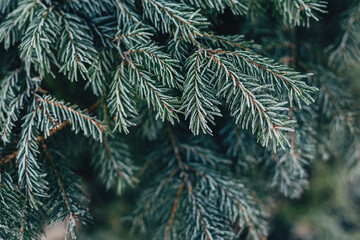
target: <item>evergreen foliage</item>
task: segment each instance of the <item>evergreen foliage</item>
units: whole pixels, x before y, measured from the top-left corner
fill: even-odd
[[[88,198],[78,170],[73,164],[79,152],[92,153],[87,162],[108,190],[121,194],[130,187],[137,188],[136,203],[130,218],[134,226],[149,234],[147,239],[265,239],[268,234],[267,222],[269,213],[267,206],[270,189],[274,188],[285,197],[298,198],[307,187],[311,164],[324,153],[341,154],[354,179],[360,175],[358,118],[352,106],[352,89],[339,89],[347,84],[346,71],[359,62],[360,4],[355,0],[344,14],[338,42],[314,49],[309,40],[300,43],[296,35],[299,27],[309,27],[327,13],[327,2],[319,0],[274,0],[270,1],[224,0],[83,0],[72,1],[52,0],[0,0],[1,13],[0,36],[2,60],[0,91],[0,230],[0,239],[40,239],[46,226],[65,221],[67,226],[65,239],[75,239],[76,221],[86,226],[92,223]],[[246,36],[221,34],[214,30],[218,17],[225,13],[237,18],[249,19],[247,27],[257,29]],[[337,150],[331,146],[340,144],[335,139],[344,139],[345,146]],[[264,46],[260,48],[247,37],[251,37]],[[277,33],[279,25],[286,31]],[[278,26],[270,27],[272,21]]]

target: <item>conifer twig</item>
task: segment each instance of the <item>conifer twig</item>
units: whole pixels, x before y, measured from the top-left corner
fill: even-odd
[[[15,151],[1,159],[0,161],[0,165],[3,165],[16,158],[17,154],[17,151]],[[63,122],[51,130],[48,137],[54,134],[65,127],[70,124],[70,121],[67,121]],[[88,108],[89,109],[83,112],[86,112],[84,113],[93,111],[100,103],[100,101],[98,101],[92,105]],[[46,139],[45,136],[40,136],[35,140],[38,142],[43,141]]]

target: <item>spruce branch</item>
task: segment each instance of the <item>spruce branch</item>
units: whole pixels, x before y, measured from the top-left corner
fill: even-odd
[[[169,138],[164,144],[167,150],[156,154],[161,167],[161,161],[166,162],[165,169],[162,169],[158,179],[154,180],[156,184],[143,194],[140,201],[136,221],[145,223],[149,217],[159,225],[154,235],[156,239],[174,239],[179,238],[188,239],[192,237],[203,239],[236,239],[237,234],[243,233],[249,229],[248,237],[254,239],[261,239],[265,231],[262,221],[263,213],[256,208],[255,203],[250,197],[243,185],[230,178],[222,176],[220,169],[214,169],[211,163],[215,163],[215,167],[224,167],[230,162],[222,158],[213,151],[201,147],[201,141],[197,141],[186,144],[180,142],[168,123],[167,130]],[[164,201],[154,201],[159,198]],[[183,222],[189,223],[184,226]]]
[[[271,186],[278,188],[279,192],[283,194],[284,196],[292,198],[299,198],[301,194],[308,186],[308,173],[306,167],[312,162],[315,157],[315,144],[313,124],[312,122],[308,122],[306,126],[302,124],[307,120],[307,116],[311,116],[313,113],[312,109],[308,107],[296,112],[293,108],[290,108],[289,115],[290,120],[296,120],[297,124],[294,124],[295,132],[291,132],[289,136],[287,136],[290,142],[290,148],[280,151],[275,154],[271,154],[271,158],[269,159],[275,166],[272,178]]]
[[[102,143],[97,143],[94,149],[94,154],[92,158],[92,164],[99,174],[100,177],[105,184],[107,189],[114,188],[119,195],[123,192],[125,185],[133,186],[136,181],[134,177],[134,173],[137,169],[132,162],[132,158],[131,154],[129,150],[129,146],[122,141],[118,139],[112,138],[103,139]]]
[[[118,128],[121,133],[122,129],[125,133],[129,133],[128,127],[136,125],[127,118],[134,118],[139,112],[135,109],[136,104],[134,100],[135,96],[133,92],[133,88],[129,84],[129,79],[127,78],[128,74],[125,68],[125,62],[122,62],[117,70],[114,75],[114,79],[111,86],[109,106],[110,110],[110,115],[114,116],[114,119],[116,123],[115,128],[116,129]]]
[[[233,184],[240,184],[242,183],[229,183],[229,179],[217,179],[212,176],[192,167],[193,166],[187,166],[188,170],[203,178],[207,179],[208,183],[214,184],[221,192],[221,194],[225,195],[232,204],[237,207],[237,209],[229,208],[230,211],[228,213],[231,219],[233,219],[234,223],[238,224],[241,232],[245,228],[249,227],[249,235],[254,239],[262,239],[264,235],[265,229],[261,222],[262,220],[257,218],[262,216],[257,216],[257,212],[253,212],[252,206],[241,198],[239,198],[237,191],[234,191],[234,186],[230,187]],[[255,202],[251,202],[251,204],[255,204]],[[223,207],[226,208],[226,206]]]
[[[201,31],[199,28],[206,26],[208,23],[206,19],[197,11],[185,4],[181,3],[177,3],[172,1],[154,0],[142,0],[143,5],[144,9],[144,13],[145,17],[150,19],[154,23],[155,27],[166,33],[172,33],[174,39],[181,37],[186,41],[196,44],[196,36],[201,35]]]
[[[24,217],[22,209],[22,199],[23,195],[19,189],[13,181],[13,179],[10,174],[6,172],[0,167],[0,238],[7,239],[20,239],[21,233],[20,229],[21,221]]]
[[[343,29],[342,35],[340,39],[339,43],[331,45],[332,50],[329,57],[329,63],[334,66],[336,66],[342,69],[350,64],[360,58],[359,52],[360,50],[359,46],[360,44],[359,38],[360,32],[360,3],[356,4],[358,5],[354,4],[347,10],[347,17],[342,21],[343,23],[342,27]]]
[[[8,104],[16,97],[19,90],[19,85],[18,87],[19,79],[19,72],[22,70],[20,69],[15,70],[15,71],[8,73],[6,77],[1,80],[0,85],[1,86],[0,91],[0,124],[4,123],[3,122],[3,119],[8,115],[7,112],[10,105]]]
[[[20,1],[18,7],[8,14],[5,20],[1,23],[0,28],[0,42],[4,42],[5,49],[7,49],[11,46],[15,44],[21,38],[22,32],[29,22],[33,21],[34,14],[40,7],[45,8],[47,7],[42,3],[42,0],[23,0],[25,1]]]
[[[5,14],[10,12],[14,10],[18,3],[18,0],[4,0],[0,2],[0,9],[2,14]]]
[[[17,69],[4,78],[0,83],[2,87],[0,90],[0,132],[1,138],[4,143],[8,143],[10,140],[11,131],[14,127],[15,123],[18,119],[20,110],[23,106],[24,94],[19,93],[19,73],[22,69]]]
[[[91,86],[92,92],[97,96],[102,96],[106,95],[106,91],[108,83],[107,79],[111,76],[111,73],[114,69],[113,65],[117,62],[116,59],[116,53],[114,50],[105,48],[101,50],[100,50],[97,57],[97,63],[92,65],[89,69],[89,74],[90,82],[87,83],[86,88],[90,86]]]
[[[27,201],[22,201],[21,211],[23,212],[23,218],[21,219],[20,236],[18,239],[24,240],[31,239],[40,240],[42,235],[44,234],[44,230],[43,230],[45,226],[46,216],[45,210],[41,206],[37,206],[37,208],[34,208],[30,205],[29,205]]]
[[[85,21],[75,15],[61,11],[60,12],[60,26],[62,24],[61,35],[58,41],[59,51],[59,60],[62,65],[59,71],[67,75],[71,81],[78,81],[78,74],[80,73],[81,77],[85,79],[89,79],[88,70],[88,66],[92,65],[96,60],[97,51],[94,47],[93,43],[93,39],[91,35],[85,34],[90,30]]]
[[[345,80],[341,77],[337,75],[332,71],[330,71],[320,66],[314,66],[313,70],[316,74],[317,78],[316,79],[319,86],[319,92],[317,101],[320,103],[321,109],[321,117],[326,120],[332,122],[340,121],[347,124],[341,126],[346,126],[350,131],[353,135],[356,132],[355,129],[356,128],[353,123],[352,116],[355,114],[353,109],[350,107],[353,101],[351,92],[345,90],[341,91],[338,91],[339,83],[345,84]]]
[[[71,123],[68,121],[66,121],[55,127],[51,130],[46,138],[45,137],[44,135],[37,137],[36,140],[37,142],[44,141],[44,140],[65,127]],[[3,165],[7,163],[16,158],[18,151],[14,151],[13,153],[9,154],[1,159],[0,161],[0,165]]]
[[[190,145],[186,148],[188,157],[200,158],[204,163],[197,163],[193,161],[186,163],[182,160],[180,152],[180,147],[177,143],[172,130],[168,127],[169,134],[176,158],[180,168],[183,172],[184,179],[189,192],[193,199],[197,211],[200,217],[200,222],[205,234],[199,234],[199,236],[206,236],[206,239],[212,239],[212,237],[227,236],[231,239],[232,233],[226,233],[226,226],[223,226],[222,232],[212,231],[211,223],[206,218],[207,213],[201,204],[205,204],[202,201],[204,196],[196,196],[199,192],[193,188],[190,178],[189,173],[194,173],[201,178],[196,183],[196,188],[198,184],[204,184],[203,180],[206,179],[210,185],[209,189],[217,189],[223,193],[219,195],[213,195],[214,198],[219,197],[219,200],[214,200],[214,202],[219,202],[223,204],[220,209],[226,212],[226,216],[231,217],[230,222],[234,223],[237,222],[240,228],[240,232],[249,225],[250,235],[255,239],[261,239],[264,233],[263,225],[259,225],[255,227],[254,222],[259,223],[258,216],[256,214],[251,216],[250,214],[253,210],[249,202],[246,203],[244,198],[245,194],[242,196],[237,195],[242,191],[234,191],[234,186],[228,186],[232,184],[241,185],[238,183],[234,183],[229,179],[222,179],[212,168],[205,167],[209,160],[208,156],[212,156],[217,155],[206,150],[201,155],[202,150],[200,146],[196,151],[187,151],[195,145]],[[229,198],[234,206],[238,207],[237,211],[233,212],[234,208],[228,205],[229,201],[225,200],[223,195]],[[214,219],[211,221],[215,222],[221,220],[226,222],[226,218],[222,219],[218,216],[219,219]],[[211,161],[222,161],[215,157]],[[219,211],[215,207],[213,211]],[[210,229],[207,229],[206,225],[209,225]],[[195,152],[195,156],[190,155]],[[204,171],[199,170],[197,169],[204,169]],[[196,232],[192,233],[196,236]],[[246,206],[247,210],[243,207]],[[209,199],[206,196],[205,199]],[[200,187],[204,189],[203,186]],[[211,205],[206,207],[211,207]]]
[[[192,220],[196,222],[196,226],[197,226],[194,230],[194,231],[193,235],[198,236],[202,238],[206,238],[208,240],[213,239],[213,235],[209,230],[207,225],[212,223],[208,222],[204,217],[204,210],[205,210],[200,204],[196,195],[196,191],[195,193],[194,190],[188,174],[185,169],[185,165],[181,158],[179,149],[174,135],[170,126],[168,124],[167,128],[167,132],[168,131],[171,143],[178,165],[182,173],[184,179],[184,183],[187,188],[189,195],[191,199],[190,203],[195,207],[196,213],[195,217]],[[200,230],[203,230],[199,233],[196,232]],[[201,225],[201,227],[198,226]]]
[[[143,24],[141,18],[138,14],[134,12],[132,4],[129,4],[127,0],[126,2],[123,0],[116,0],[117,7],[118,25],[120,26],[123,24],[129,23],[130,22],[134,24],[139,24],[140,26]]]
[[[57,63],[54,51],[52,50],[52,46],[56,41],[56,39],[59,34],[59,23],[56,18],[55,14],[53,12],[54,6],[50,6],[52,7],[41,9],[36,12],[34,19],[30,23],[22,39],[19,47],[21,51],[20,57],[22,58],[25,64],[26,73],[29,77],[31,64],[35,64],[39,70],[40,75],[42,78],[45,74],[45,72],[51,72],[51,63],[55,62],[55,64]]]
[[[183,183],[179,188],[171,211],[171,215],[169,220],[168,223],[165,238],[163,239],[168,240],[169,238],[172,226],[175,216],[179,202],[180,199],[184,188],[184,187]]]
[[[100,16],[105,13],[108,14],[112,14],[114,9],[114,1],[102,0],[92,1],[94,0],[71,0],[73,1],[68,1],[63,4],[62,7],[65,11],[69,11],[78,12],[84,15],[85,17],[90,18],[96,17]]]
[[[48,119],[48,114],[59,123],[53,126],[58,128],[58,125],[63,122],[69,121],[71,125],[72,129],[76,133],[82,130],[85,136],[91,136],[95,139],[101,141],[102,137],[102,133],[105,128],[102,124],[93,118],[84,113],[80,110],[75,107],[72,107],[65,103],[54,98],[49,95],[46,95],[42,97],[38,96],[37,101],[39,102],[39,106],[46,110],[44,119]],[[44,131],[46,138],[49,134],[49,131]]]
[[[309,95],[317,90],[315,87],[308,86],[302,79],[308,78],[311,74],[304,75],[293,71],[281,64],[276,63],[272,60],[258,55],[248,51],[237,51],[233,52],[222,50],[215,50],[210,52],[211,54],[222,55],[230,61],[234,62],[234,64],[242,68],[245,73],[259,79],[263,83],[271,84],[281,95],[284,91],[288,92],[288,96],[291,107],[293,103],[294,98],[301,107],[301,100],[308,105],[315,100]]]
[[[226,36],[211,34],[204,32],[202,36],[201,37],[205,42],[209,42],[205,45],[215,46],[212,48],[216,48],[232,50],[240,50],[251,51],[249,47],[254,48],[257,46],[250,42],[246,42],[243,35],[232,35]]]
[[[243,15],[247,13],[248,10],[247,1],[237,0],[189,0],[185,0],[185,2],[188,2],[198,8],[214,9],[215,10],[223,13],[226,8],[228,7],[232,12],[232,13],[237,15],[239,14]]]
[[[151,42],[151,38],[153,35],[151,32],[152,29],[149,27],[141,27],[140,24],[133,25],[128,23],[121,26],[121,27],[115,35],[115,37],[112,41],[117,43],[118,44],[122,43],[128,49],[129,49],[137,45],[145,45]]]
[[[47,209],[49,209],[49,213],[50,225],[54,225],[61,221],[67,221],[65,240],[70,238],[72,239],[76,238],[75,228],[76,226],[76,221],[78,221],[85,225],[91,222],[91,217],[88,208],[88,200],[86,196],[82,191],[80,182],[78,176],[66,167],[66,163],[63,156],[56,152],[51,154],[46,144],[43,144],[43,148],[48,162],[48,166],[54,174],[49,174],[48,179],[49,183],[58,183],[50,185],[50,198],[47,204]],[[57,163],[62,159],[62,164]],[[56,162],[53,156],[56,156],[57,160]]]
[[[130,60],[128,63],[128,70],[129,78],[131,82],[138,90],[139,94],[141,98],[147,101],[148,105],[153,107],[154,109],[158,111],[157,117],[160,117],[163,121],[166,117],[172,124],[176,118],[176,121],[178,118],[175,112],[178,104],[178,99],[175,97],[169,95],[169,89],[161,84],[157,83],[154,79],[155,75],[141,67]]]
[[[9,108],[7,112],[7,117],[6,117],[4,122],[0,124],[0,132],[1,138],[4,143],[9,143],[12,130],[14,128],[15,124],[18,120],[20,112],[20,111],[23,107],[24,103],[24,94],[20,94],[20,95],[12,100],[9,104]]]
[[[33,109],[24,118],[24,122],[22,125],[23,131],[22,129],[21,137],[18,144],[17,158],[19,181],[19,187],[25,189],[27,198],[31,203],[31,204],[35,205],[35,197],[45,197],[46,183],[44,179],[45,174],[42,171],[39,162],[37,161],[37,157],[39,153],[38,147],[38,143],[36,140],[39,134],[39,132],[36,127],[38,123],[37,109]]]
[[[208,121],[213,124],[215,124],[214,116],[221,116],[220,110],[217,106],[221,104],[215,97],[215,93],[210,85],[210,76],[205,74],[203,69],[204,67],[204,52],[198,51],[191,56],[186,64],[187,72],[186,78],[184,83],[184,87],[182,99],[182,105],[179,111],[184,111],[185,115],[185,118],[190,118],[190,123],[189,127],[193,133],[198,134],[200,129],[205,133],[212,133],[212,131],[208,125]]]
[[[325,9],[327,5],[327,1],[317,0],[271,0],[274,2],[275,6],[283,18],[283,23],[298,26],[305,26],[305,25],[309,27],[310,19],[313,19],[317,21],[320,19],[316,16],[320,13],[325,13],[326,11]]]
[[[151,44],[145,47],[145,46],[140,49],[132,49],[125,53],[134,61],[139,63],[143,63],[149,71],[153,71],[156,75],[158,79],[162,81],[163,85],[166,85],[170,87],[179,87],[182,80],[182,76],[175,70],[175,66],[180,63],[176,59],[172,59],[169,55],[162,51],[160,47],[155,45]]]
[[[147,202],[144,206],[144,214],[146,210],[147,211],[150,211],[152,206],[155,202],[159,196],[159,195],[163,190],[169,182],[174,176],[174,175],[178,173],[178,169],[174,169],[173,171],[167,172],[163,175],[167,176],[163,179],[162,180],[160,184],[158,184],[155,191],[153,191],[151,197],[147,199],[149,200]],[[143,216],[143,214],[139,214],[136,219],[138,220],[136,221],[138,224]]]
[[[39,142],[43,141],[65,127],[71,123],[69,122],[71,121],[67,120],[61,123],[56,126],[55,126],[49,131],[47,135],[43,135],[36,138],[36,141]],[[0,159],[0,165],[3,165],[7,163],[16,158],[18,151],[14,151],[14,152]],[[98,101],[92,105],[86,110],[83,112],[85,113],[93,111],[96,107],[97,108],[100,102],[101,101]]]
[[[219,79],[224,79],[222,83],[218,82],[218,95],[223,95],[226,99],[227,104],[230,106],[231,115],[236,116],[236,123],[242,123],[242,126],[248,128],[250,121],[251,123],[252,132],[259,131],[258,136],[263,145],[267,145],[270,138],[274,140],[274,149],[279,144],[284,147],[283,142],[287,143],[286,140],[281,132],[282,131],[293,131],[289,127],[290,120],[289,122],[286,117],[274,111],[285,111],[288,109],[282,106],[287,103],[280,102],[275,98],[265,92],[272,90],[271,85],[260,85],[253,78],[246,75],[237,73],[236,68],[231,62],[226,59],[221,58],[221,55],[210,53],[210,58],[209,65],[213,68]]]

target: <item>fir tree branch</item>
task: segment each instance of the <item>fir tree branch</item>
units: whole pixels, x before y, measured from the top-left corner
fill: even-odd
[[[272,0],[274,3],[277,10],[283,17],[283,23],[298,26],[309,26],[311,17],[317,21],[318,21],[317,13],[325,13],[326,11],[325,9],[328,2],[320,0]]]
[[[121,181],[123,177],[123,175],[120,170],[118,166],[115,161],[110,149],[106,141],[103,138],[103,143],[105,147],[106,151],[108,154],[112,163],[113,163],[115,169],[120,179]]]
[[[257,231],[251,218],[250,219],[250,214],[249,214],[238,200],[236,200],[234,196],[223,186],[218,182],[215,180],[215,183],[217,187],[223,191],[230,200],[235,203],[235,204],[239,209],[242,213],[243,212],[246,218],[247,223],[249,226],[249,231],[258,239],[262,239],[262,238],[259,233],[255,232]],[[200,176],[206,178],[210,181],[213,181],[214,179],[205,173],[193,168],[194,167],[188,166],[186,168],[191,171]]]
[[[182,98],[182,105],[179,111],[184,111],[186,120],[190,116],[190,123],[189,127],[194,134],[199,134],[200,127],[204,133],[212,133],[212,131],[208,125],[208,121],[214,125],[214,116],[221,116],[220,109],[216,106],[221,104],[217,99],[213,98],[215,94],[210,86],[210,82],[207,75],[203,74],[203,70],[202,70],[204,63],[203,57],[201,51],[196,51],[190,58],[187,64],[188,69],[184,86],[184,90]]]
[[[3,14],[7,14],[12,11],[13,11],[15,7],[16,7],[18,3],[17,1],[9,0],[3,0],[5,1],[1,1],[0,4],[1,13]]]
[[[52,7],[42,9],[36,12],[36,16],[32,21],[26,31],[19,47],[21,51],[20,56],[24,61],[27,75],[30,76],[30,70],[31,64],[35,64],[39,68],[40,76],[44,76],[46,71],[51,72],[50,62],[49,58],[51,58],[51,62],[55,62],[57,64],[56,60],[55,55],[51,49],[51,44],[54,44],[59,33],[59,24],[53,12],[54,6],[50,6]]]
[[[97,143],[97,146],[94,146],[94,152],[92,160],[92,164],[99,173],[99,175],[105,184],[108,189],[112,188],[116,189],[117,193],[120,194],[123,192],[125,185],[133,186],[136,181],[134,177],[134,173],[137,168],[134,165],[132,161],[132,154],[131,154],[128,146],[122,141],[118,138],[111,138],[105,139],[104,137],[102,143]]]
[[[340,67],[340,69],[344,69],[348,65],[360,58],[359,52],[360,48],[359,47],[360,42],[358,37],[360,33],[360,4],[354,3],[349,9],[346,15],[348,17],[342,21],[344,22],[343,27],[343,34],[338,45],[330,46],[333,48],[330,54],[329,59],[329,63],[334,66]]]
[[[146,33],[134,33],[130,34],[125,34],[116,36],[112,41],[114,42],[125,38],[141,37],[147,36],[146,35]]]
[[[70,122],[69,120],[63,122],[59,125],[50,130],[46,138],[45,135],[37,137],[36,140],[38,142],[44,141],[47,138],[51,136],[71,123]],[[7,163],[16,158],[18,151],[14,151],[14,152],[4,157],[0,160],[0,165],[3,165]],[[92,105],[86,110],[85,109],[84,113],[90,112],[97,108],[100,103],[100,101],[98,101]]]
[[[67,220],[65,238],[65,240],[70,238],[72,239],[76,238],[75,229],[76,225],[76,221],[78,221],[85,225],[91,221],[91,217],[88,211],[88,200],[85,195],[81,190],[78,177],[69,169],[64,164],[64,160],[62,155],[56,154],[59,159],[57,160],[63,160],[61,165],[54,160],[53,156],[45,143],[43,143],[43,147],[47,160],[49,163],[51,170],[54,174],[48,176],[48,181],[57,184],[52,184],[50,188],[50,198],[47,204],[49,211],[50,224],[53,225],[61,221]]]
[[[305,82],[300,81],[295,79],[305,78],[310,75],[299,75],[298,73],[289,71],[286,67],[275,64],[273,66],[266,62],[267,59],[263,60],[258,56],[249,52],[238,51],[232,52],[224,50],[216,50],[210,53],[221,55],[230,56],[236,57],[232,60],[239,61],[244,60],[254,67],[264,71],[264,72],[268,74],[268,78],[262,79],[260,78],[261,81],[273,84],[275,83],[276,88],[281,88],[289,89],[288,92],[289,99],[291,105],[294,96],[300,106],[300,99],[304,101],[306,104],[310,104],[313,99],[309,94],[317,89],[312,87],[307,86]],[[249,68],[248,72],[252,72]]]
[[[39,152],[38,147],[38,143],[35,141],[38,136],[38,129],[37,131],[36,126],[38,119],[36,110],[33,110],[25,116],[25,120],[22,126],[23,128],[21,135],[21,138],[18,144],[17,159],[19,179],[19,187],[24,188],[26,192],[26,196],[35,207],[35,197],[45,197],[44,192],[46,188],[46,182],[43,180],[44,174],[41,173],[41,169],[39,164],[37,161],[37,156]]]
[[[131,59],[136,60],[136,62],[140,62],[145,63],[149,70],[151,69],[156,72],[158,76],[161,80],[164,85],[166,84],[170,87],[177,87],[182,81],[181,76],[174,68],[175,64],[178,64],[178,62],[160,50],[160,48],[153,45],[139,49],[133,49],[128,51],[125,55],[129,56],[134,55]]]
[[[131,181],[132,184],[136,184],[135,183],[139,178],[143,173],[144,175],[144,173],[151,164],[155,162],[155,159],[154,158],[150,160],[145,163],[141,168],[134,176]]]
[[[107,49],[103,49],[105,50],[100,51],[97,57],[98,61],[97,60],[97,65],[92,65],[89,70],[89,76],[92,82],[88,82],[86,86],[87,87],[90,85],[93,92],[96,96],[102,96],[106,95],[106,80],[109,76],[109,73],[112,72],[115,59],[114,54],[112,50],[107,51]]]
[[[118,128],[121,133],[122,129],[125,133],[129,133],[128,127],[136,125],[127,118],[134,117],[138,114],[136,107],[135,109],[136,104],[134,100],[135,97],[132,91],[133,91],[129,84],[125,74],[124,69],[125,62],[122,62],[116,72],[114,76],[114,80],[111,86],[110,98],[109,105],[110,109],[110,113],[114,118],[116,122],[115,129]]]
[[[69,121],[72,127],[72,130],[76,132],[80,129],[83,131],[85,136],[91,135],[95,139],[101,140],[102,133],[105,128],[101,123],[82,112],[78,110],[73,107],[69,107],[68,105],[61,101],[55,99],[48,95],[43,97],[37,96],[37,100],[44,109],[53,116],[60,122]],[[46,131],[44,136],[47,137]]]
[[[23,106],[23,102],[24,94],[22,94],[12,100],[9,104],[9,108],[7,112],[7,116],[5,119],[4,123],[0,123],[0,127],[1,131],[0,135],[3,142],[6,143],[10,142],[10,138],[11,132],[15,124],[15,123],[18,119],[19,113]]]
[[[238,15],[238,14],[242,15],[246,14],[248,9],[247,5],[247,1],[237,0],[186,0],[186,2],[188,2],[198,8],[202,8],[215,10],[223,13],[226,8],[229,8],[232,12],[234,14]]]
[[[156,197],[158,197],[159,193],[163,190],[166,185],[170,180],[178,171],[178,169],[173,169],[159,185],[153,193],[151,197],[147,203],[145,204],[143,213],[138,215],[136,219],[136,223],[140,223],[140,221],[144,213],[150,209],[152,205],[156,200]]]
[[[171,212],[171,216],[168,223],[167,228],[166,234],[164,240],[168,240],[169,238],[170,233],[171,229],[174,219],[177,209],[177,208],[179,201],[180,200],[184,185],[183,184],[179,187],[176,198],[173,205]]]
[[[126,4],[124,4],[122,0],[116,0],[117,5],[119,6],[118,11],[120,12],[119,14],[120,16],[119,21],[121,18],[121,22],[118,23],[123,23],[132,22],[136,24],[140,24],[141,26],[141,22],[138,16],[133,12],[131,10]]]
[[[45,102],[51,105],[61,108],[66,109],[64,110],[69,111],[83,118],[88,121],[92,122],[93,124],[98,126],[99,128],[103,130],[104,128],[101,124],[85,115],[82,113],[71,108],[66,106],[66,105],[61,104],[52,100],[50,100],[45,98],[43,99],[39,99],[40,102]]]
[[[60,175],[59,172],[56,167],[52,157],[49,152],[46,144],[44,143],[43,142],[42,146],[44,150],[45,154],[51,165],[55,173],[59,187],[60,187],[64,202],[65,202],[66,207],[70,221],[73,221],[73,217],[75,217],[71,210],[70,205],[67,194],[65,190],[64,185],[63,183]]]
[[[153,30],[149,27],[141,27],[138,23],[134,26],[133,26],[129,24],[124,24],[119,31],[115,34],[115,38],[111,41],[114,42],[119,43],[123,43],[127,49],[131,49],[131,48],[140,44],[142,45],[146,45],[151,41],[150,37],[154,35],[150,32]]]
[[[359,7],[356,13],[352,16],[351,17],[348,22],[348,26],[346,28],[345,33],[341,41],[340,48],[339,52],[340,52],[339,56],[341,57],[344,54],[347,42],[348,42],[350,36],[351,30],[356,22],[359,17],[360,19],[360,9]]]
[[[59,11],[61,22],[60,22],[63,26],[62,32],[61,36],[59,40],[59,59],[62,65],[59,71],[65,73],[71,81],[78,81],[78,71],[85,80],[90,78],[88,74],[87,65],[91,65],[96,62],[96,58],[97,52],[93,45],[93,40],[91,35],[85,34],[89,29],[85,22],[81,19],[76,16],[69,13],[64,13],[63,11]]]
[[[17,69],[13,72],[8,74],[0,83],[1,86],[0,91],[0,124],[4,123],[3,122],[3,119],[5,119],[5,116],[8,115],[7,113],[9,105],[8,104],[14,99],[19,88],[17,85],[19,81],[19,73],[22,69]]]
[[[248,112],[253,116],[253,119],[252,129],[254,133],[258,126],[253,123],[259,119],[260,130],[265,137],[260,136],[263,139],[262,144],[267,145],[268,138],[274,138],[274,147],[280,143],[283,147],[283,142],[286,142],[283,135],[279,130],[288,131],[292,129],[286,127],[287,123],[280,118],[284,118],[279,114],[275,114],[272,109],[285,110],[287,108],[282,108],[280,103],[276,104],[276,100],[272,99],[270,96],[266,96],[261,89],[268,87],[266,86],[253,85],[251,91],[244,86],[243,82],[251,80],[251,78],[247,79],[245,77],[238,74],[234,71],[229,69],[236,69],[230,63],[223,60],[217,54],[210,54],[210,58],[214,63],[216,65],[223,71],[226,79],[230,79],[232,83],[221,85],[221,89],[229,89],[229,91],[224,91],[224,95],[229,100],[227,100],[233,115],[237,114],[237,123],[244,116],[243,124],[247,119],[244,115]],[[239,88],[241,93],[237,96],[236,90],[234,91],[235,95],[232,100],[230,96],[232,91],[230,87],[223,87],[226,86],[233,85]],[[269,106],[263,105],[263,103],[267,104],[272,101],[275,106]],[[240,102],[238,106],[234,99],[239,100],[240,98]],[[260,97],[257,100],[256,94]],[[218,94],[220,94],[222,90],[220,90]],[[210,60],[209,64],[211,64]]]
[[[3,238],[7,237],[9,239],[19,239],[21,234],[20,227],[21,221],[24,217],[21,207],[22,198],[22,194],[19,189],[14,183],[12,178],[10,174],[6,172],[0,167],[0,237]]]
[[[179,149],[174,135],[169,125],[167,125],[167,129],[176,159],[180,169],[184,178],[184,184],[185,184],[187,188],[196,210],[197,214],[198,214],[200,223],[204,231],[206,236],[206,240],[209,240],[214,239],[213,238],[206,225],[204,218],[203,219],[203,214],[199,205],[192,186],[191,182],[187,173],[185,169],[185,165],[182,160],[181,158]]]
[[[218,42],[235,47],[237,48],[235,49],[242,49],[240,50],[250,51],[250,49],[246,46],[242,46],[244,45],[237,42],[238,41],[241,39],[243,42],[243,38],[241,35],[239,40],[239,36],[232,37],[235,39],[229,39],[228,40],[229,36],[225,37],[223,36],[219,36],[212,33],[213,34],[209,34],[205,32],[204,32],[201,37],[206,38],[204,39],[208,38],[216,42]],[[235,40],[237,41],[234,41]]]
[[[199,14],[199,11],[195,11],[191,8],[185,4],[172,2],[173,1],[153,0],[142,0],[143,5],[144,9],[144,15],[152,21],[156,25],[154,26],[158,28],[164,32],[169,33],[173,33],[175,39],[181,36],[184,40],[189,42],[196,43],[196,36],[201,35],[201,31],[197,28],[199,27],[208,25],[206,19]]]
[[[152,105],[158,112],[158,114],[163,121],[166,116],[169,121],[174,122],[174,119],[178,119],[178,118],[175,112],[175,108],[171,105],[177,104],[177,98],[173,97],[166,94],[167,89],[163,87],[157,87],[154,82],[151,78],[149,73],[143,70],[140,70],[133,61],[129,61],[130,68],[129,69],[129,75],[134,77],[132,81],[137,80],[135,83],[137,87],[138,86],[141,97],[146,99],[149,106]]]
[[[4,42],[5,49],[7,49],[18,41],[20,37],[20,33],[24,28],[28,22],[33,20],[34,13],[38,6],[45,7],[42,3],[43,0],[25,0],[20,2],[16,9],[15,9],[9,14],[7,16],[5,21],[1,23],[0,28],[0,42]]]
[[[222,0],[80,0],[74,1],[30,0],[0,1],[3,18],[0,24],[0,40],[4,45],[2,62],[4,79],[0,84],[0,136],[5,143],[0,149],[0,238],[21,239],[39,239],[44,225],[67,221],[67,237],[74,238],[75,222],[89,223],[91,218],[88,207],[88,199],[84,194],[78,177],[68,166],[67,159],[54,149],[71,146],[64,153],[83,151],[77,138],[70,139],[66,134],[51,136],[71,124],[71,131],[90,136],[91,164],[106,187],[122,193],[127,185],[134,186],[140,175],[143,182],[137,186],[145,189],[137,199],[133,221],[148,229],[152,239],[262,239],[267,235],[266,214],[255,193],[264,179],[286,197],[298,197],[308,184],[307,164],[316,156],[341,156],[356,171],[360,168],[357,161],[359,144],[358,132],[353,123],[356,119],[344,90],[339,91],[339,71],[335,74],[328,71],[316,70],[320,92],[317,106],[300,106],[313,102],[313,94],[318,90],[310,85],[309,74],[302,74],[253,51],[258,46],[239,35],[222,36],[211,32],[228,32],[220,21],[224,18],[240,25],[243,21],[235,14],[247,14],[246,32],[253,34],[265,47],[266,55],[297,67],[302,59],[311,65],[318,61],[308,52],[321,48],[323,37],[314,35],[317,30],[305,32],[302,41],[312,41],[309,51],[289,42],[289,26],[301,25],[323,13],[326,5],[322,0],[274,0],[270,1]],[[105,124],[75,106],[56,99],[43,90],[41,84],[56,88],[58,77],[72,80],[86,80],[85,84],[71,84],[72,91],[89,88],[102,101],[99,113]],[[342,57],[348,57],[353,65],[357,50],[355,38],[358,24],[357,9],[351,8],[348,13],[338,48]],[[133,163],[133,149],[138,157],[149,154],[139,170]],[[173,126],[162,122],[166,119],[172,123],[179,119],[178,113],[184,114],[185,123]],[[108,128],[126,133],[135,132],[125,137],[109,132]],[[8,72],[8,67],[24,66],[25,71]],[[339,131],[349,132],[344,121],[350,126],[351,138]],[[319,62],[325,66],[330,57],[325,56]],[[56,95],[63,95],[64,89],[53,89]],[[223,112],[228,112],[233,118],[220,118]],[[265,146],[272,144],[272,150],[257,145],[256,140]],[[284,24],[269,24],[271,18],[274,23],[282,20]],[[283,58],[290,50],[293,56]],[[29,74],[41,75],[32,79]],[[349,55],[348,49],[353,49],[354,54]],[[278,149],[288,144],[290,148]],[[344,144],[336,144],[335,138]],[[86,102],[91,98],[80,98]],[[19,188],[13,182],[16,178]],[[40,141],[43,146],[39,152]]]

